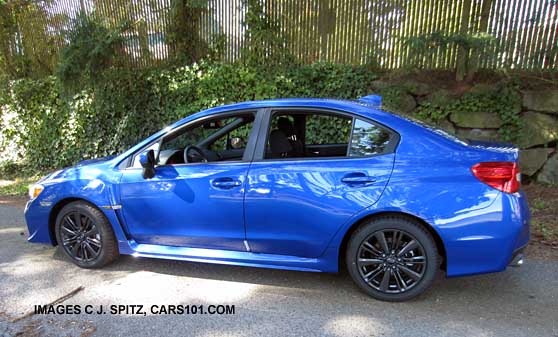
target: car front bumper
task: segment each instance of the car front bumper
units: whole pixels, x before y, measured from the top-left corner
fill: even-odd
[[[40,195],[39,198],[28,201],[25,207],[24,214],[29,234],[28,241],[36,243],[45,243],[53,245],[54,242],[49,231],[48,220],[51,209],[51,205],[44,201],[41,204]]]

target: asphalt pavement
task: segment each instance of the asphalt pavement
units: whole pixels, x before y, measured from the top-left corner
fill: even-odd
[[[0,205],[0,336],[204,336],[494,336],[558,336],[558,262],[527,259],[525,265],[519,268],[510,268],[502,273],[462,278],[446,279],[441,275],[430,290],[415,300],[403,303],[387,303],[374,300],[361,293],[346,274],[321,274],[149,259],[126,256],[102,270],[83,270],[70,263],[56,247],[27,243],[22,208]],[[34,309],[34,305],[47,304],[81,286],[85,288],[62,303],[73,306],[97,308],[102,305],[106,314],[35,314],[14,323],[9,322]],[[201,308],[206,312],[210,305],[234,305],[234,314],[157,314],[150,311],[155,304],[159,308],[177,305]],[[111,305],[127,305],[142,306],[142,313],[110,315]]]

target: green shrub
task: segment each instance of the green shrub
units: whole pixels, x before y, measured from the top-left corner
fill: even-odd
[[[450,92],[446,90],[438,90],[429,95],[426,100],[421,103],[417,109],[417,113],[418,117],[424,120],[428,120],[437,123],[441,122],[444,119],[450,114],[456,101],[456,98],[452,96]]]
[[[412,112],[416,106],[416,102],[413,96],[407,93],[407,89],[402,86],[389,86],[386,88],[379,91],[382,96],[382,105],[385,110],[398,113],[404,113],[404,114]]]
[[[241,51],[242,61],[246,64],[266,67],[280,65],[285,65],[294,63],[294,57],[286,46],[287,39],[281,31],[279,23],[266,14],[263,7],[264,3],[260,0],[244,0],[243,3],[246,9],[245,18],[243,25],[245,29],[244,38],[244,43]]]
[[[32,169],[38,169],[42,167],[53,167],[59,164],[65,154],[64,147],[69,145],[64,142],[61,136],[62,125],[66,125],[67,111],[58,93],[56,81],[53,77],[49,77],[39,80],[24,79],[15,81],[10,88],[11,92],[9,96],[8,107],[3,110],[15,113],[17,117],[12,119],[13,124],[2,130],[4,141],[14,141],[17,146],[17,156],[27,158],[26,164]]]
[[[120,152],[172,122],[204,109],[228,103],[262,99],[288,97],[326,97],[350,99],[364,95],[376,76],[365,67],[322,63],[307,65],[296,65],[265,71],[260,67],[245,65],[201,62],[188,66],[164,69],[135,70],[111,69],[99,74],[98,81],[93,85],[87,85],[72,95],[62,95],[62,86],[57,78],[49,77],[39,80],[24,79],[11,82],[2,93],[2,111],[10,111],[16,114],[11,123],[1,131],[0,142],[15,142],[21,163],[31,171],[39,171],[71,165],[82,159],[108,155]],[[346,126],[339,126],[344,133]]]
[[[80,13],[71,25],[74,27],[67,32],[66,37],[70,42],[62,49],[56,73],[67,92],[72,93],[82,88],[86,85],[91,85],[99,81],[101,76],[105,70],[113,66],[115,61],[118,50],[122,48],[124,40],[122,34],[127,28],[128,24],[124,23],[113,29],[108,28],[102,21],[95,16]]]

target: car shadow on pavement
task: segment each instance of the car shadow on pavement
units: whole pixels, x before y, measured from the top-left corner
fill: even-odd
[[[322,273],[306,272],[216,264],[126,256],[122,256],[117,260],[101,270],[105,273],[125,273],[148,272],[168,276],[252,284],[293,289],[301,291],[308,290],[315,291],[319,290],[325,292],[331,291],[340,292],[346,295],[359,296],[367,300],[371,300],[354,285],[349,274],[344,268],[337,273]],[[506,295],[511,295],[525,292],[529,293],[529,289],[522,289],[521,274],[521,268],[510,268],[504,272],[491,274],[454,278],[446,278],[444,270],[440,270],[434,283],[430,289],[422,295],[410,301],[415,302],[438,300],[445,298],[468,298],[472,300],[476,298],[487,301],[491,298],[496,298]],[[53,258],[71,264],[58,247],[53,251]]]

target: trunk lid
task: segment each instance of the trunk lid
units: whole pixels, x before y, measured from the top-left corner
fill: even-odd
[[[494,160],[503,161],[508,161],[517,163],[519,159],[519,148],[511,143],[501,142],[485,141],[471,140],[467,140],[467,144],[471,147],[477,149],[487,151],[487,153],[491,153],[495,157]]]

